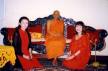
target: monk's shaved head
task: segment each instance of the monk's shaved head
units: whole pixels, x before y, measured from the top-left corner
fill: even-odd
[[[55,18],[59,18],[60,16],[60,12],[57,10],[56,9],[53,13],[53,17]]]

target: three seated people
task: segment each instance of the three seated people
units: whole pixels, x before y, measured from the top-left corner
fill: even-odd
[[[29,19],[26,17],[21,17],[19,20],[19,26],[17,27],[16,28],[15,32],[13,36],[13,43],[12,43],[14,47],[16,56],[17,56],[17,60],[16,60],[18,64],[18,60],[21,64],[23,69],[25,70],[29,70],[33,68],[42,68],[43,66],[43,65],[39,63],[38,59],[37,59],[32,56],[31,39],[30,33],[28,31]],[[90,58],[90,46],[89,35],[85,32],[84,27],[85,29],[85,26],[83,22],[79,21],[80,22],[76,22],[75,26],[76,34],[71,40],[68,57],[63,61],[63,66],[67,67],[65,68],[74,69],[84,69]],[[64,50],[66,46],[66,41],[64,35],[64,22],[60,17],[60,13],[57,9],[56,11],[54,11],[53,15],[53,19],[47,21],[47,32],[45,38],[46,54],[48,59],[53,59],[53,65],[54,65],[58,62],[56,61],[58,57],[64,55]]]

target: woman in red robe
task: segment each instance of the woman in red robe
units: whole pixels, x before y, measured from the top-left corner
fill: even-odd
[[[36,58],[32,57],[32,52],[31,54],[32,49],[30,45],[31,45],[31,38],[29,33],[27,29],[28,28],[29,20],[27,17],[21,17],[19,20],[20,25],[16,28],[13,38],[13,44],[17,58],[17,59],[21,64],[22,68],[26,71],[30,70],[34,68],[41,68],[42,66],[38,61]],[[16,65],[18,63],[17,61]]]
[[[85,34],[84,27],[84,23],[80,21],[76,23],[75,26],[76,34],[72,39],[70,44],[69,53],[69,57],[64,60],[63,63],[64,66],[70,69],[77,70],[81,70],[85,69],[86,66],[90,58],[91,53],[90,49],[90,45],[89,36],[86,32]]]

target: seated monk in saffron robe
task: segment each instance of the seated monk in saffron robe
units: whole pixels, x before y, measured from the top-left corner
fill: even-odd
[[[54,11],[53,16],[54,18],[53,19],[48,21],[47,24],[47,28],[46,39],[45,37],[46,41],[45,43],[46,47],[46,51],[48,59],[50,59],[54,58],[53,63],[54,64],[56,64],[56,58],[64,54],[65,43],[64,32],[64,21],[63,20],[58,17],[60,17],[59,12],[60,11]]]

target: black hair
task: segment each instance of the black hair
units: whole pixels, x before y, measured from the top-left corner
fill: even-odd
[[[84,23],[81,21],[79,21],[75,23],[75,27],[76,25],[80,25],[84,27],[85,27]]]
[[[20,24],[22,20],[25,19],[28,21],[28,26],[29,24],[29,18],[25,16],[22,16],[19,20],[19,22]],[[21,28],[21,25],[19,24],[16,28],[17,30]],[[28,29],[29,28],[25,29],[28,30]]]
[[[22,23],[20,22],[24,19],[28,20],[29,23],[29,19],[25,16],[23,16],[19,19],[19,23]]]
[[[85,31],[85,24],[81,21],[79,21],[75,23],[75,29],[77,25],[83,26],[82,27],[82,34],[83,34],[87,33]],[[76,34],[78,34],[77,31]]]

